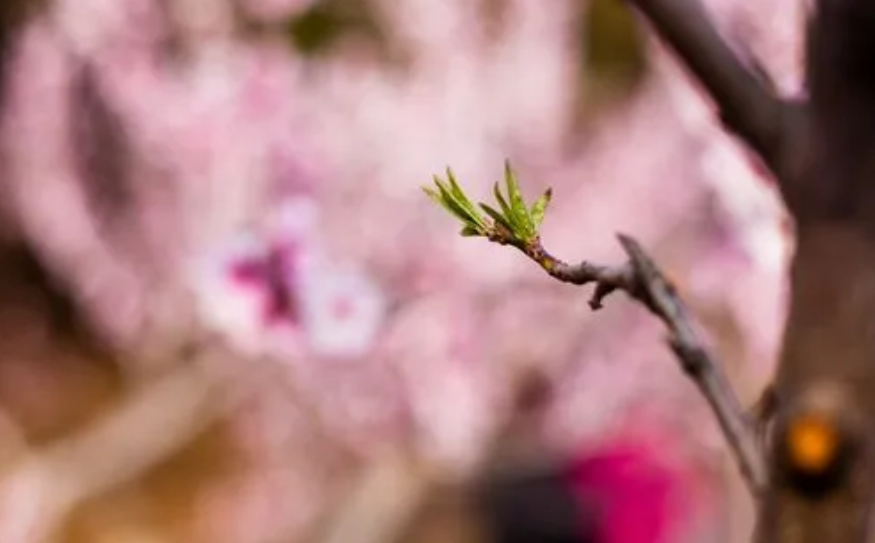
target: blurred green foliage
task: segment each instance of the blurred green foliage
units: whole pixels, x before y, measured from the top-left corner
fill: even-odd
[[[342,38],[358,35],[372,42],[380,42],[382,35],[378,19],[368,3],[362,0],[324,0],[316,3],[303,13],[289,20],[286,27],[289,40],[298,51],[306,55],[315,55],[327,52]]]
[[[586,77],[600,79],[606,78],[632,85],[639,80],[644,73],[647,65],[644,38],[641,27],[634,13],[626,3],[620,0],[590,0],[582,30],[582,54]]]
[[[581,0],[582,7],[579,24],[579,48],[578,83],[579,93],[572,126],[574,130],[580,130],[601,118],[602,115],[625,103],[635,92],[645,79],[648,67],[646,40],[643,27],[628,3],[622,0]]]
[[[580,76],[585,85],[609,86],[613,94],[634,88],[646,72],[646,51],[642,29],[634,14],[623,0],[583,0],[584,6],[580,23]],[[290,42],[301,54],[312,55],[326,53],[343,38],[358,36],[379,46],[386,46],[378,15],[367,0],[322,0],[301,14],[289,20],[286,27]],[[501,26],[507,0],[478,0],[481,8],[480,13],[490,28]]]

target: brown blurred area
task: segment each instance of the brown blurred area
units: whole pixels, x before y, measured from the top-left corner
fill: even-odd
[[[57,463],[85,461],[69,468],[75,471],[91,469],[88,463],[103,462],[99,442],[91,443],[87,437],[105,418],[114,416],[129,398],[130,379],[125,378],[114,354],[101,343],[98,335],[87,327],[69,296],[43,268],[28,246],[7,236],[0,248],[0,330],[0,411],[4,420],[0,429],[0,456],[4,470],[19,470],[29,458],[42,456]],[[77,505],[61,528],[59,541],[74,543],[193,540],[191,523],[193,498],[216,474],[233,468],[235,461],[234,451],[219,422],[205,428],[192,442],[130,483]],[[86,442],[77,455],[56,454],[60,443],[74,447],[82,435]],[[27,495],[11,498],[27,500]],[[135,436],[138,428],[129,428]]]
[[[196,500],[218,477],[242,468],[242,457],[228,437],[226,423],[212,418],[177,450],[127,481],[109,484],[107,491],[71,501],[73,509],[66,510],[64,477],[71,473],[112,472],[112,462],[124,461],[124,451],[106,459],[101,446],[110,445],[102,437],[119,437],[117,428],[110,429],[114,417],[131,410],[131,398],[167,376],[161,375],[133,379],[125,373],[119,352],[109,347],[82,315],[66,284],[49,273],[36,251],[18,230],[8,194],[0,194],[0,474],[4,476],[3,515],[22,515],[18,518],[0,518],[0,525],[36,524],[36,532],[22,533],[0,528],[0,539],[6,543],[43,541],[40,530],[46,527],[48,540],[60,543],[157,543],[175,541],[209,541],[196,533]],[[0,117],[5,111],[6,77],[17,34],[32,15],[38,14],[44,3],[40,0],[5,0],[0,3]],[[140,406],[141,413],[131,413],[130,422],[147,421],[145,427],[130,426],[125,430],[134,448],[139,434],[162,431],[161,426],[155,427],[155,414]],[[52,501],[60,501],[62,512],[53,517]],[[27,514],[46,515],[30,523]],[[4,156],[0,155],[0,177],[5,169]],[[9,503],[20,500],[23,508]],[[180,393],[169,395],[178,401]]]

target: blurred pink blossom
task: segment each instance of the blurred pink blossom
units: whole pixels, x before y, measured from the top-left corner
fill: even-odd
[[[265,238],[259,238],[253,231],[243,234],[213,260],[209,258],[193,280],[193,287],[199,290],[203,317],[230,334],[239,336],[245,329],[256,337],[272,333],[277,326],[287,329],[277,332],[297,336],[315,356],[344,357],[363,356],[372,347],[382,322],[386,304],[384,295],[372,279],[361,271],[334,262],[319,249],[315,234],[317,216],[315,204],[307,198],[299,198],[290,201],[273,215]]]
[[[475,199],[487,197],[506,157],[517,165],[527,196],[553,185],[556,197],[544,227],[544,242],[563,258],[611,262],[623,258],[612,232],[632,233],[655,250],[691,301],[729,312],[743,325],[744,356],[728,362],[745,375],[765,376],[777,351],[788,240],[777,196],[721,129],[710,105],[662,47],[652,47],[653,69],[639,92],[619,110],[605,112],[599,126],[576,126],[585,86],[579,85],[578,1],[509,0],[503,3],[503,23],[492,30],[479,16],[478,4],[461,0],[376,0],[387,41],[405,52],[401,71],[362,42],[315,61],[298,54],[283,42],[282,21],[313,4],[312,0],[242,0],[240,4],[187,0],[169,2],[166,14],[154,0],[62,0],[24,28],[12,60],[3,129],[5,185],[23,233],[109,335],[126,348],[148,323],[160,320],[158,339],[180,329],[187,313],[232,343],[248,371],[285,371],[273,381],[297,386],[268,389],[253,426],[234,435],[250,442],[256,464],[288,453],[309,438],[289,426],[323,423],[336,442],[367,456],[399,442],[453,471],[474,465],[500,423],[518,369],[536,366],[560,383],[559,397],[546,422],[554,442],[584,441],[597,457],[577,475],[603,489],[616,519],[637,514],[618,504],[630,496],[654,513],[690,481],[685,474],[662,468],[661,460],[703,438],[698,434],[663,439],[663,450],[613,444],[606,436],[635,404],[646,399],[655,411],[706,426],[714,423],[661,344],[661,330],[618,296],[602,314],[590,316],[585,291],[553,283],[521,255],[481,240],[459,239],[451,220],[425,200],[417,187],[450,164]],[[283,471],[274,482],[263,464],[246,477],[222,482],[204,502],[206,533],[265,540],[283,517],[296,519],[290,533],[298,534],[320,501],[317,470]],[[107,185],[128,196],[118,222],[106,223],[89,198],[98,177],[75,166],[80,149],[70,127],[93,120],[72,93],[85,75],[117,122],[128,158]],[[796,12],[801,2],[767,1],[753,13],[740,0],[708,0],[720,23],[770,55],[784,90],[798,83],[798,37],[787,23],[771,32],[780,8]],[[612,531],[610,543],[635,543],[666,528],[652,518],[639,532]],[[269,25],[263,36],[241,32],[234,7]],[[308,401],[318,422],[303,420],[289,396]],[[641,461],[646,478],[630,483],[627,466]],[[281,359],[283,365],[252,363],[259,358]]]
[[[367,354],[373,346],[384,319],[387,298],[371,278],[361,271],[324,266],[308,278],[301,292],[303,320],[311,347],[315,354],[323,356],[355,357]]]
[[[586,447],[572,458],[567,468],[567,476],[576,494],[583,512],[596,518],[597,541],[601,543],[656,543],[682,540],[690,536],[691,526],[705,514],[715,512],[714,492],[708,490],[713,484],[691,458],[683,458],[671,444],[677,437],[671,432],[659,431],[652,427],[644,430],[640,422],[633,428],[628,428],[622,433],[606,439],[595,447]]]

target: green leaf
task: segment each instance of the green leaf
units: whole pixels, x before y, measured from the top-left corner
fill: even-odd
[[[510,217],[512,213],[511,209],[501,192],[499,183],[496,182],[493,189],[494,195],[501,208],[502,211],[505,216]]]
[[[484,230],[488,226],[474,205],[466,196],[456,181],[452,172],[448,169],[449,178],[447,183],[442,180],[437,176],[433,176],[434,182],[440,192],[440,197],[443,201],[446,207],[451,213],[464,222],[478,227]]]
[[[484,231],[480,230],[480,229],[470,225],[466,225],[460,232],[461,235],[465,237],[473,237],[482,236],[486,235]]]
[[[533,237],[534,228],[529,213],[518,184],[516,176],[511,167],[509,161],[505,161],[505,181],[510,205],[511,217],[511,221],[517,225],[519,233],[528,239]]]
[[[442,204],[443,203],[439,194],[436,190],[426,186],[420,187],[426,195],[430,198],[437,203]]]
[[[467,200],[466,196],[459,185],[454,174],[449,167],[446,170],[447,178],[452,192],[455,196],[461,200]]]
[[[487,226],[485,222],[475,206],[460,187],[452,170],[448,166],[447,171],[447,178],[450,184],[450,191],[460,205],[467,211],[472,222],[483,228]]]
[[[457,201],[450,191],[448,187],[441,182],[436,176],[435,178],[435,182],[440,193],[440,198],[443,205],[447,209],[455,216],[459,219],[465,222],[470,222],[469,214]]]
[[[457,213],[457,209],[455,209],[451,202],[448,202],[440,192],[430,188],[426,187],[422,187],[423,191],[434,201],[449,212],[449,213],[458,218],[460,218]]]
[[[552,197],[552,189],[548,188],[543,195],[536,200],[532,206],[530,215],[536,234],[542,222]]]
[[[505,178],[506,188],[511,209],[514,213],[518,213],[522,211],[527,211],[524,202],[515,174],[512,169],[509,161],[505,163]]]
[[[506,217],[504,217],[501,213],[490,206],[484,203],[479,203],[480,207],[498,224],[500,225],[512,234],[516,235],[516,231]]]
[[[488,227],[485,222],[467,198],[463,196],[461,200],[453,193],[452,188],[448,186],[436,178],[436,184],[441,192],[441,196],[447,203],[451,212],[458,218],[464,222],[482,228]]]

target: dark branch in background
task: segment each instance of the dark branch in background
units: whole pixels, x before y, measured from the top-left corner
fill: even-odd
[[[782,154],[786,152],[785,127],[789,116],[798,110],[775,94],[774,88],[763,70],[758,67],[752,57],[742,60],[721,36],[698,0],[625,0],[628,4],[642,13],[662,40],[667,43],[716,103],[723,123],[753,148],[773,171],[777,171],[782,160]]]

